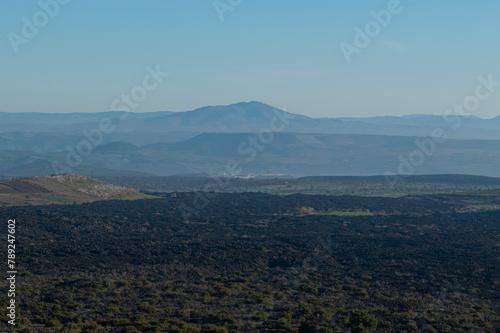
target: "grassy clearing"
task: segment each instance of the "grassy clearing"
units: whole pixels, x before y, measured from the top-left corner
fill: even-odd
[[[120,194],[109,198],[107,199],[126,200],[130,200],[149,199],[154,199],[161,198],[160,196],[156,196],[140,193],[136,193],[132,194]]]
[[[55,196],[46,195],[42,195],[38,196],[35,195],[35,197],[36,197],[55,203],[60,204],[64,204],[73,203],[71,200],[71,202],[67,199]]]
[[[500,206],[498,204],[485,202],[468,202],[468,207],[472,208],[485,209],[496,209]]]
[[[99,201],[100,200],[95,198],[89,198],[89,200],[82,200],[82,198],[74,197],[76,198],[68,197],[62,197],[51,195],[33,195],[35,197],[49,201],[53,203],[60,204],[71,204],[74,202],[78,203],[85,202]],[[132,193],[128,194],[120,194],[106,198],[102,198],[101,200],[128,200],[151,199],[156,199],[161,197],[140,193]]]
[[[235,191],[258,192],[268,193],[280,195],[286,195],[298,193],[307,194],[332,195],[337,196],[345,195],[360,196],[373,196],[398,197],[408,195],[441,194],[491,194],[500,193],[498,186],[471,185],[463,184],[431,183],[413,183],[409,182],[403,183],[396,183],[394,187],[385,182],[372,183],[368,182],[347,182],[299,182],[291,184],[271,185],[252,187],[248,187],[234,188]]]

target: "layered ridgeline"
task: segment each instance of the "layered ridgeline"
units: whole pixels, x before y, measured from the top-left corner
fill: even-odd
[[[116,199],[129,200],[145,198],[150,196],[142,194],[136,189],[113,185],[88,177],[77,175],[56,175],[52,176],[27,178],[20,178],[0,182],[0,206],[13,206],[36,205],[59,204],[74,204]]]
[[[31,149],[35,146],[41,151],[47,150],[64,149],[67,142],[59,142],[62,137],[77,141],[83,138],[82,131],[90,131],[99,127],[99,123],[104,119],[110,119],[116,125],[110,133],[105,133],[104,142],[126,141],[138,146],[157,142],[180,141],[202,133],[228,133],[257,132],[269,126],[272,119],[279,113],[288,120],[286,126],[282,131],[304,133],[369,134],[376,135],[429,136],[434,128],[444,128],[451,139],[489,139],[500,140],[500,116],[492,119],[483,119],[473,116],[462,117],[451,115],[445,116],[424,114],[401,116],[385,116],[358,118],[313,118],[295,113],[291,113],[266,104],[254,101],[222,106],[209,106],[190,111],[180,112],[163,111],[159,112],[136,113],[130,112],[124,118],[124,112],[117,111],[96,113],[14,113],[0,112],[0,149],[12,148]],[[39,142],[33,145],[33,138]],[[333,114],[339,110],[331,110]]]
[[[227,173],[227,163],[235,160],[242,175],[255,174],[272,174],[296,176],[325,175],[380,175],[386,172],[412,174],[439,174],[446,173],[500,176],[500,170],[494,166],[500,164],[500,117],[489,119],[453,116],[417,115],[397,117],[345,118],[313,118],[286,112],[260,102],[251,102],[222,106],[211,106],[184,112],[169,112],[129,113],[125,118],[123,112],[59,114],[27,113],[0,113],[0,175],[11,177],[28,177],[64,173],[106,176],[139,176],[214,173]],[[422,159],[410,165],[411,156]]]
[[[0,151],[0,175],[8,176],[27,177],[60,173],[75,173],[90,176],[148,176],[155,175],[165,176],[184,174],[213,174],[228,173],[228,163],[232,163],[231,170],[239,176],[252,175],[286,175],[295,177],[328,175],[345,176],[364,176],[402,173],[403,178],[409,175],[428,174],[464,174],[500,177],[500,140],[447,140],[441,143],[437,143],[428,138],[392,136],[280,133],[275,133],[271,142],[265,144],[259,141],[255,141],[258,135],[249,133],[206,133],[181,142],[159,143],[141,146],[137,146],[124,142],[118,142],[98,145],[88,156],[77,155],[76,152],[35,153],[31,151]],[[80,160],[80,164],[68,165],[68,157],[71,162]]]

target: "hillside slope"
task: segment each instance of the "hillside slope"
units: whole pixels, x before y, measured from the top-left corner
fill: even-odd
[[[122,199],[136,199],[149,197],[138,192],[138,190],[109,184],[103,182],[92,178],[78,175],[55,175],[53,176],[26,178],[19,178],[0,182],[0,206],[16,206],[37,205],[60,204],[74,204],[92,202],[101,200]]]

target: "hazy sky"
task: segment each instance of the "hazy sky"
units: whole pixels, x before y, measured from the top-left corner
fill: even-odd
[[[15,112],[94,112],[111,110],[114,101],[131,92],[148,75],[147,66],[171,73],[158,87],[147,92],[147,97],[132,110],[137,112],[162,110],[182,111],[208,105],[216,105],[255,100],[294,112],[316,117],[395,115],[418,113],[443,113],[452,105],[473,94],[478,83],[477,76],[491,74],[500,83],[500,43],[498,39],[500,1],[405,0],[391,8],[391,1],[331,0],[219,0],[219,6],[229,6],[233,11],[225,11],[221,20],[212,0],[73,0],[56,8],[47,6],[53,17],[42,13],[39,1],[0,1],[0,111]],[[361,45],[348,64],[339,45],[344,42],[354,46],[355,26],[365,30],[366,23],[372,28],[369,46]],[[500,87],[492,97],[482,102],[475,115],[488,118],[500,115]],[[395,7],[389,23],[378,30],[370,11],[387,10]],[[30,31],[28,26],[35,22],[40,26],[37,32]],[[41,0],[49,4],[57,0]]]

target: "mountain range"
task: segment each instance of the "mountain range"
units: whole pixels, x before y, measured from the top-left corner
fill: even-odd
[[[0,113],[0,174],[6,176],[33,176],[46,175],[69,169],[73,172],[83,174],[134,176],[209,173],[227,173],[226,163],[236,163],[243,174],[278,174],[294,176],[333,175],[374,175],[397,172],[406,162],[406,172],[414,174],[435,174],[450,173],[500,176],[500,172],[496,166],[500,165],[500,116],[492,119],[482,119],[474,116],[462,117],[457,116],[413,115],[399,117],[387,116],[363,118],[315,118],[289,113],[259,102],[249,102],[223,106],[209,106],[187,112],[169,112],[127,113],[119,112],[55,114],[45,113]],[[436,130],[447,139],[435,140],[431,137]],[[421,147],[423,141],[432,145],[432,154]],[[422,161],[412,166],[407,165],[418,155]]]

